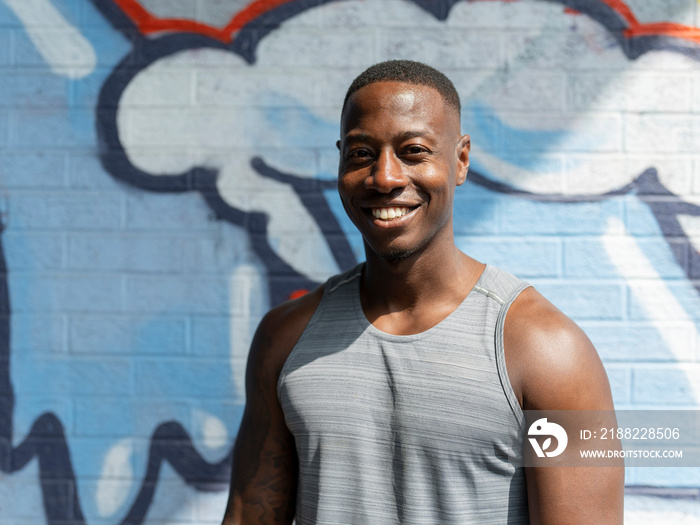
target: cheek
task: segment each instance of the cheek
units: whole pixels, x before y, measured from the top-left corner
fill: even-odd
[[[454,182],[445,177],[444,173],[437,172],[423,173],[417,186],[421,189],[434,198],[445,199],[454,189]]]
[[[350,202],[353,196],[356,195],[363,190],[363,183],[364,179],[362,174],[358,171],[347,171],[340,174],[337,180],[337,189],[341,199],[346,202]]]
[[[340,197],[344,204],[347,199],[348,191],[347,182],[345,178],[343,177],[339,177],[337,183],[337,190]]]
[[[349,205],[348,190],[341,177],[338,181],[338,186],[337,188],[340,199],[346,214],[352,218],[352,213]]]

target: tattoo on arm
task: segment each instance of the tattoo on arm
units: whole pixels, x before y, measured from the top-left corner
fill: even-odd
[[[291,524],[294,518],[298,464],[294,440],[282,420],[275,389],[270,385],[268,376],[267,387],[248,392],[248,403],[241,428],[246,430],[239,433],[234,452],[234,472],[232,489],[238,496],[244,515],[262,524]],[[249,383],[259,386],[265,384],[265,378],[258,376],[267,372],[259,370],[248,370],[259,377],[248,378],[254,380]],[[272,343],[269,336],[262,336],[261,348],[269,347]]]

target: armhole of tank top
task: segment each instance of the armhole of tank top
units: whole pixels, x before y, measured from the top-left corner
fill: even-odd
[[[286,376],[288,366],[294,355],[297,348],[304,339],[311,326],[314,324],[319,312],[321,306],[325,300],[329,292],[328,288],[325,288],[321,299],[299,338],[287,356],[279,374],[276,387],[278,400],[280,397],[280,388],[283,381]]]
[[[522,428],[525,424],[525,420],[523,410],[518,401],[514,391],[508,374],[505,360],[504,343],[504,328],[506,315],[511,305],[521,292],[531,286],[529,283],[520,283],[511,293],[501,307],[496,323],[495,334],[495,343],[496,361],[499,378],[506,398],[518,423]]]
[[[280,388],[283,381],[286,376],[289,364],[293,357],[297,348],[303,342],[320,315],[322,307],[328,296],[341,286],[354,279],[359,275],[358,266],[347,273],[328,280],[325,284],[322,296],[314,312],[299,338],[289,353],[280,371],[277,382],[276,387],[277,396],[280,397]]]

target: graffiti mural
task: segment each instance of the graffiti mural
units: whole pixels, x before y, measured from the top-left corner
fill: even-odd
[[[243,408],[243,379],[248,345],[258,321],[270,306],[301,294],[362,259],[363,246],[335,196],[338,120],[345,87],[367,65],[389,58],[420,59],[445,71],[455,82],[463,101],[462,128],[473,136],[472,169],[455,200],[455,230],[462,250],[529,280],[585,328],[604,360],[618,408],[698,408],[700,404],[700,80],[700,4],[695,0],[656,3],[639,0],[281,0],[169,2],[154,0],[5,0],[0,3],[0,249],[0,519],[4,523],[97,524],[219,523],[227,495],[231,450]],[[689,469],[629,470],[628,486],[700,490],[700,471]]]

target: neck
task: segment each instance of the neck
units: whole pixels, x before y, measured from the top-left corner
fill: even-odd
[[[367,250],[367,261],[363,278],[363,303],[391,311],[399,311],[413,308],[419,304],[426,305],[454,300],[461,301],[466,295],[478,278],[484,266],[463,253],[452,243],[443,250],[412,254],[404,259],[393,261],[386,260]]]

